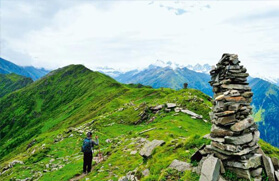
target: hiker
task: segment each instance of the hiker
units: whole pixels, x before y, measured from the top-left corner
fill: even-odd
[[[82,151],[84,154],[83,172],[85,174],[86,174],[86,170],[88,174],[91,170],[92,165],[93,153],[94,145],[98,145],[99,143],[98,137],[96,134],[95,139],[96,137],[96,142],[92,140],[92,133],[90,132],[87,133],[87,138],[84,139],[82,147]]]

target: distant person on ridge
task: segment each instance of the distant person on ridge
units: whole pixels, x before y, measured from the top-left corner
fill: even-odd
[[[83,172],[85,174],[86,174],[86,170],[88,174],[91,170],[92,165],[93,153],[94,145],[98,145],[99,143],[98,136],[95,136],[96,140],[96,142],[92,140],[92,133],[90,132],[87,133],[87,138],[84,139],[82,147],[82,152],[84,153]]]

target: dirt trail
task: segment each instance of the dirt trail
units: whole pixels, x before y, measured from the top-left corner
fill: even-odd
[[[70,181],[78,181],[82,179],[88,175],[83,173],[82,174],[78,174],[74,177],[69,180]],[[99,160],[99,157],[95,157],[94,156],[93,161],[95,161],[95,163],[92,167],[91,172],[95,170],[94,169],[98,164],[99,163],[103,161],[104,159]]]

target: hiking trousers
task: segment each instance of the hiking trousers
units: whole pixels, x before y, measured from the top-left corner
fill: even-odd
[[[91,170],[92,166],[92,158],[93,160],[92,152],[84,152],[83,167],[83,171],[85,174],[87,170],[88,174]]]

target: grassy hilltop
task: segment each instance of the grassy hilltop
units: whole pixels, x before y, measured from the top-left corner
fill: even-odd
[[[203,144],[209,143],[203,136],[210,132],[211,124],[199,119],[194,119],[183,113],[167,112],[161,110],[155,114],[150,107],[167,103],[175,103],[181,107],[202,115],[204,120],[209,120],[208,114],[212,105],[208,96],[197,90],[191,89],[185,89],[177,91],[168,88],[158,89],[137,85],[124,85],[101,73],[92,71],[81,65],[71,65],[51,72],[45,77],[25,87],[0,98],[0,166],[0,180],[12,180],[30,178],[42,180],[69,180],[82,172],[82,154],[80,150],[81,145],[87,131],[92,131],[100,137],[100,150],[106,158],[103,162],[94,165],[94,171],[82,179],[99,180],[117,180],[131,171],[138,170],[134,173],[142,180],[198,180],[199,176],[191,171],[180,173],[167,167],[175,159],[190,162],[190,156]],[[166,141],[164,145],[157,147],[150,158],[146,159],[139,155],[139,151],[143,145],[141,141],[145,139],[150,141],[154,139]],[[262,141],[261,145],[266,153],[279,158],[279,150]],[[140,172],[149,168],[150,174],[144,177]],[[155,128],[149,132],[140,133],[151,128]],[[198,163],[192,163],[194,167]],[[98,146],[95,151],[97,155]],[[135,154],[130,153],[137,150]],[[5,169],[10,165],[10,169]]]

